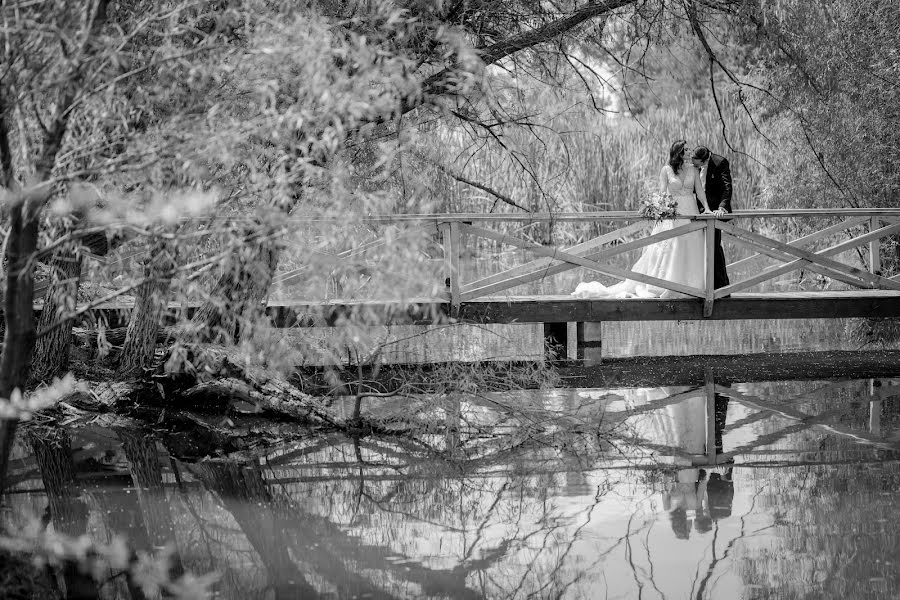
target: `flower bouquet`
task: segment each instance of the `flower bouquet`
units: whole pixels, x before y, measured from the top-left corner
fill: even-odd
[[[651,219],[657,221],[677,215],[677,200],[668,193],[663,193],[653,192],[643,199],[638,213],[644,218]]]

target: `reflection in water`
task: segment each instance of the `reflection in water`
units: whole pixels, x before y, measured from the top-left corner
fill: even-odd
[[[219,598],[723,598],[792,597],[895,598],[900,594],[900,521],[900,379],[876,381],[779,382],[642,389],[582,389],[524,393],[515,397],[516,405],[537,404],[573,418],[545,423],[556,435],[535,438],[534,423],[516,425],[475,398],[441,413],[443,451],[437,452],[396,439],[313,435],[238,459],[180,460],[163,452],[169,440],[89,427],[19,439],[4,517],[18,522],[49,509],[51,526],[74,533],[87,531],[99,538],[123,531],[136,547],[154,547],[167,541],[175,552],[175,568],[220,573]],[[565,427],[599,433],[603,443],[577,445],[564,434]],[[492,445],[503,427],[514,441],[503,449],[474,454],[472,444]],[[104,597],[130,597],[123,583],[104,583]]]
[[[591,341],[602,338],[602,358],[614,358],[644,356],[674,356],[806,352],[812,349],[819,351],[857,351],[862,344],[851,332],[859,325],[860,319],[763,319],[725,321],[611,321],[587,324]],[[401,326],[384,327],[380,332],[390,341],[381,354],[385,363],[425,363],[453,361],[496,360],[534,360],[542,357],[544,351],[543,324],[537,323],[493,324],[479,325],[460,323],[449,327]],[[289,335],[316,342],[335,334],[326,328],[291,330]],[[884,349],[900,349],[900,343],[885,344]],[[594,327],[600,327],[599,336]]]
[[[47,506],[42,523],[51,524],[60,532],[76,538],[86,533],[89,514],[87,505],[80,496],[75,476],[75,470],[69,436],[66,430],[35,428],[28,433],[28,441],[43,482],[47,500]],[[83,572],[73,564],[66,564],[63,569],[62,576],[67,596],[71,598],[91,598],[96,596],[96,585],[91,577]]]
[[[608,322],[602,323],[603,356],[611,358],[638,356],[672,356],[803,352],[813,349],[819,351],[854,351],[860,348],[862,342],[850,333],[858,326],[859,319],[780,319],[776,320]],[[898,348],[896,343],[889,348]]]

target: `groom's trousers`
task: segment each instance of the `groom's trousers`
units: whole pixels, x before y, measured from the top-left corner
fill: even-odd
[[[729,279],[727,274],[725,257],[721,242],[721,230],[716,229],[714,243],[714,288],[717,289],[729,285]]]

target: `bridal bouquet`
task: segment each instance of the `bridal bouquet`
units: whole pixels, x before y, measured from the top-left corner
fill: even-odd
[[[653,192],[643,199],[639,209],[639,213],[642,217],[658,221],[668,217],[674,217],[677,213],[677,200],[668,193],[663,193]]]

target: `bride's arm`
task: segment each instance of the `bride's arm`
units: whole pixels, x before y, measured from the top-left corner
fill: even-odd
[[[668,179],[666,170],[668,167],[668,165],[664,165],[660,170],[659,179],[659,185],[658,191],[661,195],[668,191]]]
[[[699,170],[694,169],[694,183],[695,193],[704,208],[704,212],[711,212],[706,196],[705,191],[701,182],[699,174]]]

